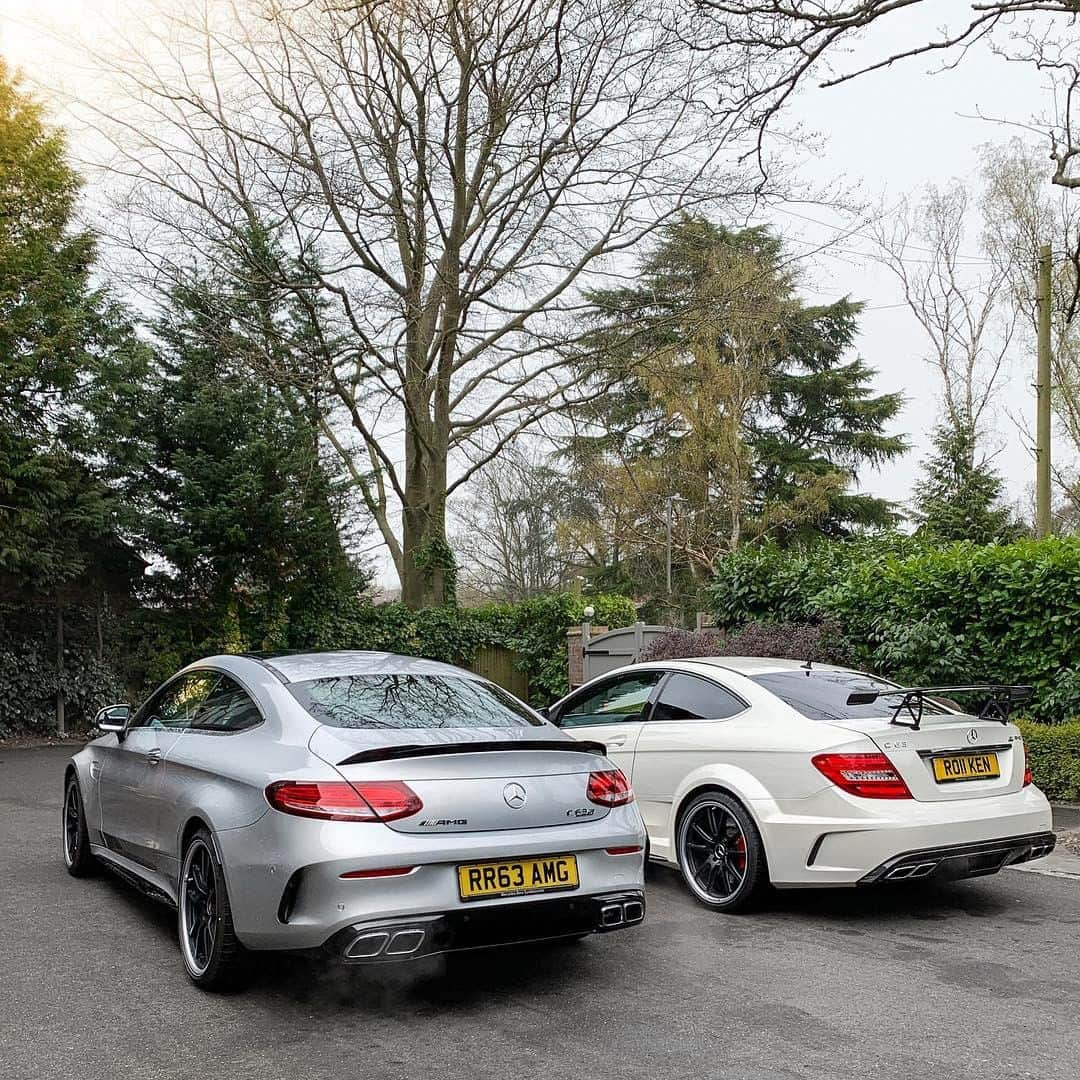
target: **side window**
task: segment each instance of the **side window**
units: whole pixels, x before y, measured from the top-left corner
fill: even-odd
[[[578,699],[570,701],[560,715],[558,722],[564,728],[635,721],[641,718],[653,689],[659,681],[663,673],[658,671],[626,676],[606,682]]]
[[[725,719],[743,711],[747,706],[732,693],[704,678],[677,673],[669,678],[662,688],[653,711],[651,720]]]
[[[175,680],[159,691],[143,706],[133,726],[139,726],[160,729],[182,729],[190,726],[195,712],[212,691],[219,677],[213,672],[193,672]]]
[[[259,710],[247,693],[229,676],[222,674],[213,690],[197,710],[191,725],[193,730],[240,732],[258,724],[263,720]]]

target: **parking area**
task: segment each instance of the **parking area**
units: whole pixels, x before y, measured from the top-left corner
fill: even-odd
[[[1020,1078],[1074,1080],[1080,1051],[1080,880],[1016,871],[947,887],[903,891],[778,894],[760,914],[718,917],[693,902],[672,872],[653,870],[648,885],[649,916],[643,928],[568,946],[489,952],[448,966],[438,959],[395,968],[341,970],[283,957],[268,958],[244,995],[214,998],[192,988],[181,971],[171,913],[109,876],[83,882],[66,876],[58,841],[62,767],[70,748],[0,751],[0,1073],[21,1080],[191,1077],[328,1080],[347,1077],[410,1078],[718,1078],[760,1080],[785,1077]]]

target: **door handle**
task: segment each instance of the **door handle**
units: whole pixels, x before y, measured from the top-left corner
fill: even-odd
[[[626,743],[628,736],[626,735],[618,735],[605,740],[607,747],[618,747],[622,746]]]
[[[162,753],[160,748],[155,747],[149,750],[146,755],[146,759],[149,765],[156,766],[161,762],[161,757]]]

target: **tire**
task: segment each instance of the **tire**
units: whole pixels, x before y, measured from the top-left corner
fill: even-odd
[[[83,803],[77,777],[74,773],[70,773],[66,782],[61,822],[62,830],[64,861],[68,873],[74,877],[85,877],[94,875],[100,867],[91,850]]]
[[[201,989],[217,992],[239,989],[243,986],[249,973],[248,956],[235,933],[224,875],[209,831],[200,827],[190,838],[183,852],[178,894],[178,931],[181,954],[188,977]]]
[[[720,791],[708,791],[694,798],[685,808],[680,817],[677,833],[677,854],[679,867],[690,890],[700,902],[715,910],[732,913],[749,910],[760,898],[768,882],[766,854],[758,831],[750,815],[736,799]]]

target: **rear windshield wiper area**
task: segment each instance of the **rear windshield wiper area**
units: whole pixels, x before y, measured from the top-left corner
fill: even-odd
[[[848,696],[847,705],[863,705],[872,704],[880,698],[900,697],[900,702],[895,706],[890,723],[919,730],[928,698],[958,694],[980,695],[984,700],[977,717],[981,720],[997,720],[1004,724],[1008,724],[1014,706],[1031,699],[1034,687],[1026,685],[985,684],[979,685],[905,688],[877,691],[855,691]]]
[[[587,753],[604,757],[607,747],[598,742],[549,740],[482,740],[466,741],[454,743],[405,744],[370,749],[358,752],[337,763],[339,766],[389,760],[442,755],[495,752],[534,751],[558,751]]]

